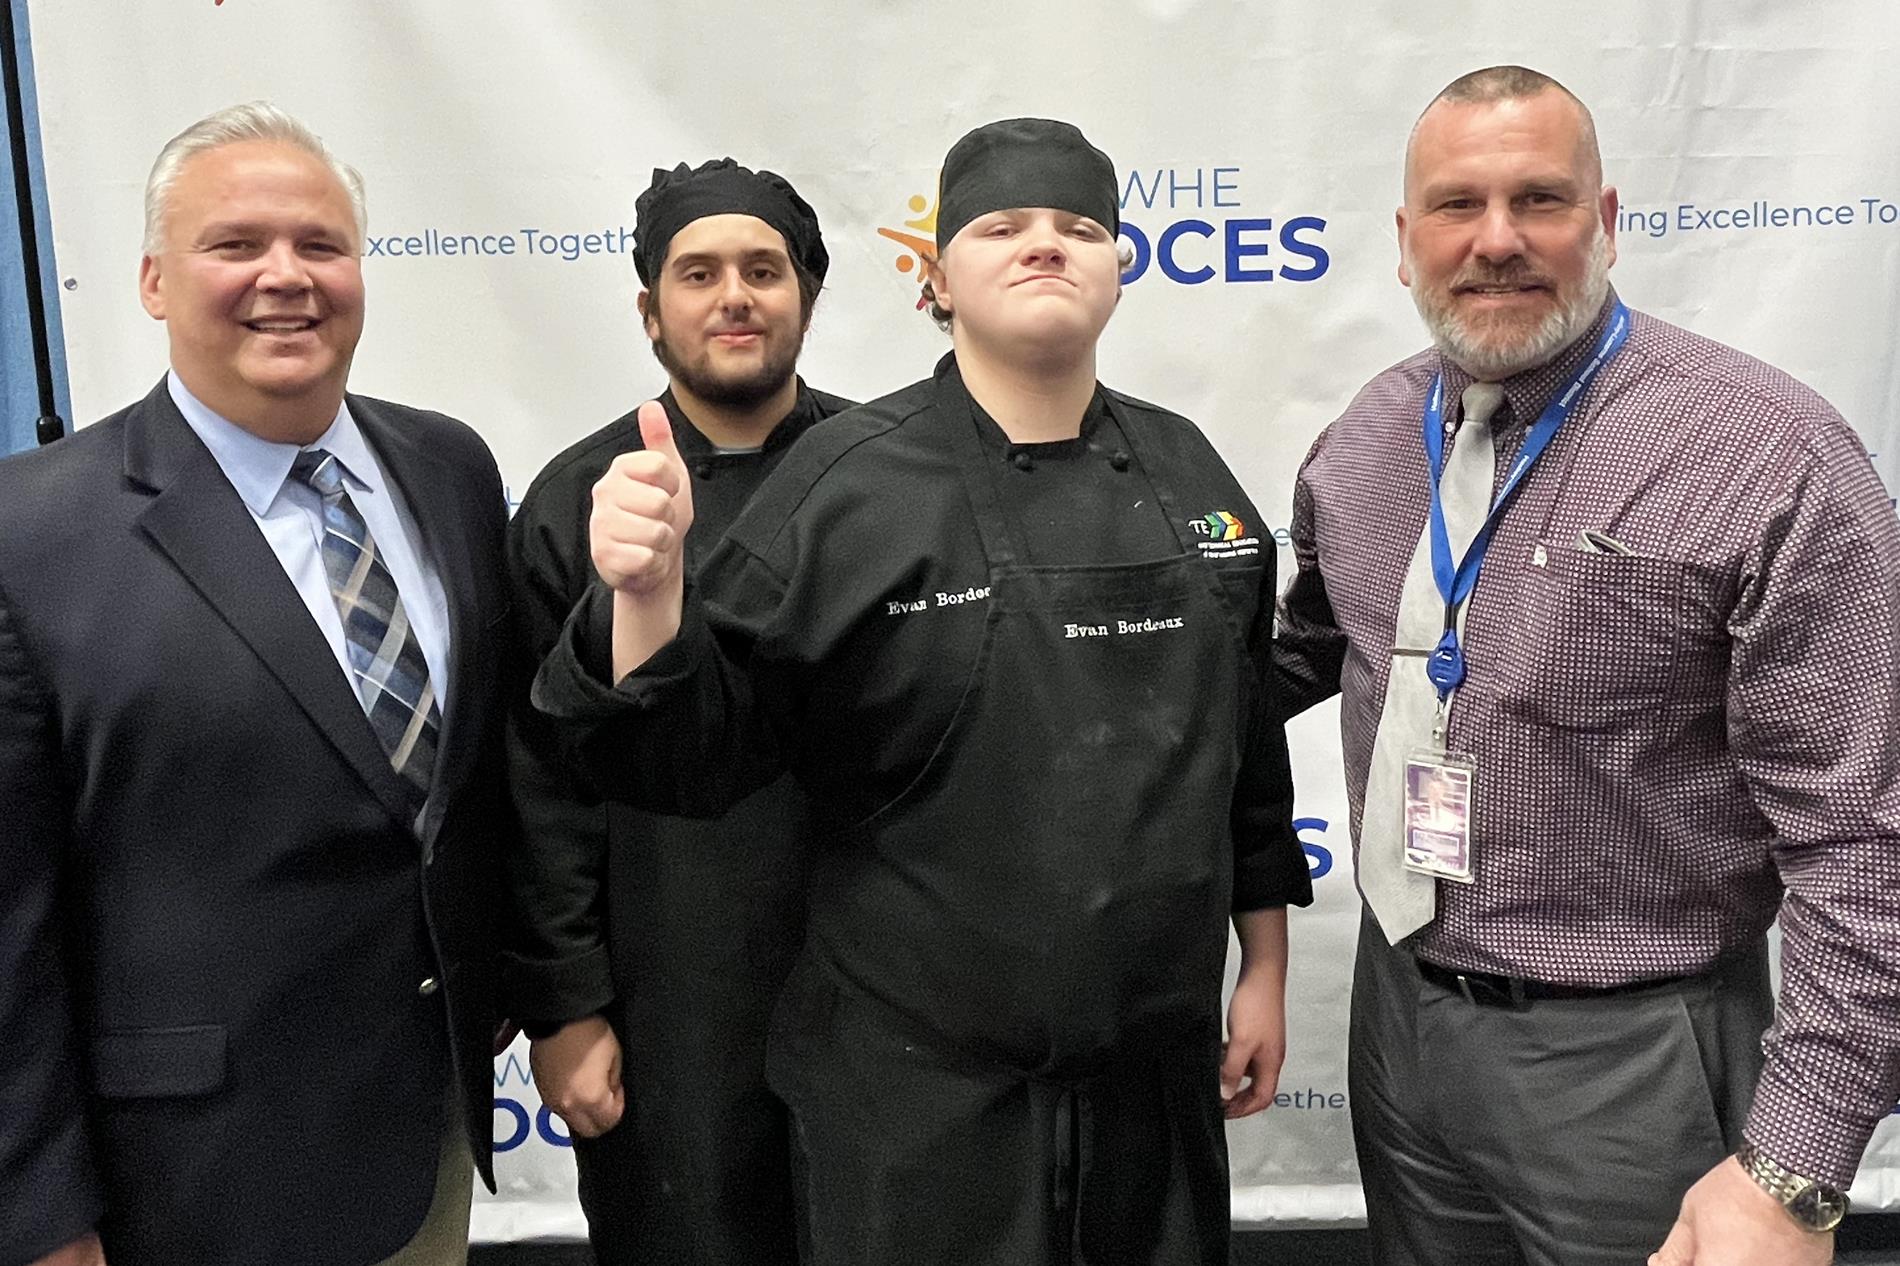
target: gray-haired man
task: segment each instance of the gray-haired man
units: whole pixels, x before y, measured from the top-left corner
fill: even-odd
[[[1900,885],[1900,529],[1859,440],[1825,400],[1772,367],[1623,306],[1608,284],[1617,211],[1587,109],[1560,84],[1522,67],[1489,67],[1451,83],[1419,118],[1407,152],[1399,270],[1437,344],[1377,376],[1315,444],[1297,479],[1292,532],[1299,570],[1285,597],[1275,660],[1287,696],[1304,705],[1338,692],[1364,920],[1353,994],[1349,1082],[1376,1262],[1398,1264],[1623,1266],[1654,1252],[1665,1266],[1808,1266],[1828,1262],[1846,1188],[1873,1128],[1900,1094],[1900,919],[1891,895]],[[1779,912],[1785,941],[1779,1016],[1769,993],[1764,934]]]
[[[361,182],[305,128],[275,108],[252,104],[210,115],[167,144],[150,176],[140,299],[167,328],[171,370],[143,400],[48,448],[0,463],[0,1030],[23,1037],[0,1079],[0,1263],[455,1263],[465,1260],[472,1168],[490,1175],[493,893],[508,832],[496,664],[506,645],[502,492],[494,462],[473,431],[442,416],[345,393],[363,317]]]

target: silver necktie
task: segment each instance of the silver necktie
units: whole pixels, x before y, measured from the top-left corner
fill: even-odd
[[[1435,915],[1437,880],[1403,867],[1404,765],[1409,754],[1429,744],[1438,702],[1436,690],[1426,676],[1424,656],[1443,636],[1445,606],[1432,573],[1429,520],[1406,573],[1398,613],[1391,670],[1369,769],[1357,857],[1357,884],[1389,942],[1394,944],[1428,924]],[[1463,418],[1440,478],[1440,495],[1453,561],[1461,560],[1489,511],[1495,474],[1495,449],[1489,421],[1503,399],[1502,387],[1494,383],[1472,383],[1463,393]],[[1465,612],[1457,614],[1461,634]]]

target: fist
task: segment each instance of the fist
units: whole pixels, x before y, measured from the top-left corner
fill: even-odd
[[[665,409],[655,400],[641,405],[637,416],[646,450],[620,454],[593,488],[593,506],[589,525],[591,558],[602,581],[612,589],[632,595],[646,595],[678,586],[684,567],[683,544],[694,517],[690,479],[677,450]]]
[[[571,1022],[544,1039],[531,1042],[530,1058],[533,1077],[545,1105],[562,1118],[572,1134],[584,1138],[598,1137],[617,1125],[625,1108],[621,1049],[608,1021],[597,1015]]]

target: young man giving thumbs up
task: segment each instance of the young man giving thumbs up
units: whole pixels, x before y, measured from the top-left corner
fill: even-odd
[[[723,159],[656,173],[636,207],[635,259],[645,331],[670,380],[667,392],[645,408],[646,436],[630,413],[556,456],[530,488],[511,526],[509,560],[523,640],[510,746],[511,773],[527,842],[510,867],[517,919],[507,964],[509,1004],[529,1032],[536,1085],[572,1132],[590,1238],[602,1266],[650,1261],[765,1266],[796,1261],[785,1113],[764,1085],[764,1039],[768,1012],[803,937],[807,806],[790,778],[776,779],[713,820],[689,820],[596,801],[570,777],[546,722],[527,703],[527,681],[595,572],[587,547],[591,486],[620,454],[664,446],[697,504],[698,521],[685,538],[685,566],[696,567],[797,437],[850,402],[805,387],[794,369],[828,262],[815,213],[782,177]]]

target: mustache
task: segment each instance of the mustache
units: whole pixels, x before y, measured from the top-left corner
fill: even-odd
[[[1518,260],[1495,266],[1476,262],[1463,270],[1452,280],[1450,288],[1454,290],[1477,286],[1536,286],[1555,288],[1555,280],[1537,271],[1524,261]]]

